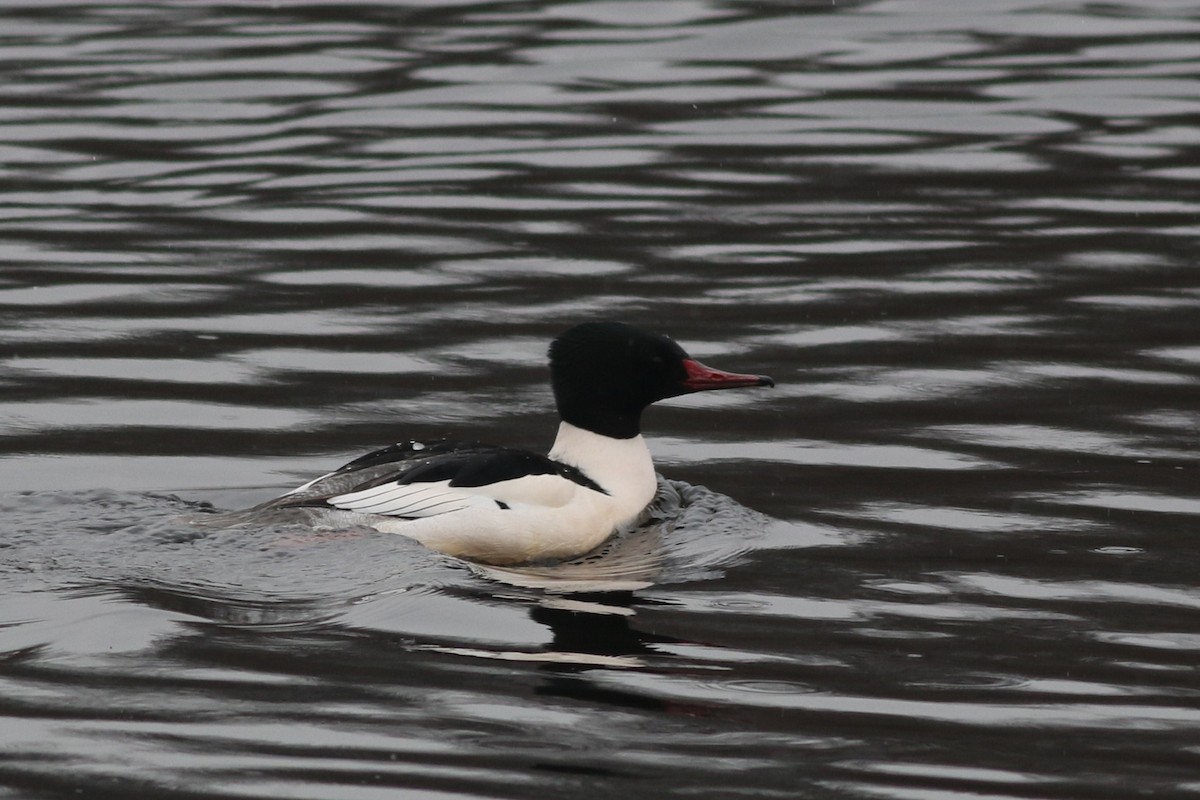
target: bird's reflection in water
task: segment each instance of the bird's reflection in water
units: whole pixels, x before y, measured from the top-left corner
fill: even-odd
[[[670,660],[668,644],[680,642],[642,630],[637,620],[642,610],[668,602],[645,591],[715,577],[749,548],[771,520],[702,487],[660,479],[658,494],[638,527],[614,537],[596,552],[566,562],[499,568],[436,554],[402,537],[356,534],[340,538],[302,536],[304,525],[254,529],[240,518],[187,546],[213,548],[206,561],[193,560],[187,573],[148,575],[99,588],[137,603],[190,616],[187,629],[239,629],[252,638],[238,637],[239,647],[272,649],[271,632],[305,636],[314,654],[328,651],[324,644],[345,641],[345,633],[379,657],[387,652],[449,656],[540,665],[557,693],[596,692],[587,677],[588,669],[645,669]],[[264,635],[256,647],[254,631]]]

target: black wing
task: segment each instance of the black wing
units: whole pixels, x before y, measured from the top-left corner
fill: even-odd
[[[425,516],[474,505],[484,499],[502,508],[508,505],[499,499],[487,499],[486,486],[532,476],[553,475],[598,492],[606,491],[579,470],[541,455],[519,450],[478,444],[437,440],[430,442],[402,442],[368,453],[286,495],[269,502],[267,506],[327,506],[399,516]],[[453,489],[478,490],[454,492]]]

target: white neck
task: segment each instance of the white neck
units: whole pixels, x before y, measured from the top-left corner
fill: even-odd
[[[651,456],[645,441],[641,435],[628,439],[619,439],[605,436],[562,422],[549,457],[578,469],[607,492],[616,506],[621,509],[625,522],[632,522],[651,501],[656,493],[657,481]]]

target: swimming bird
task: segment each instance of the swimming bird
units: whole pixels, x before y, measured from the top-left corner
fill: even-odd
[[[657,482],[651,455],[641,433],[641,413],[652,403],[692,392],[775,385],[770,377],[720,371],[699,363],[671,338],[617,322],[587,322],[570,328],[551,343],[549,353],[552,388],[560,420],[556,440],[547,456],[510,448],[443,440],[401,442],[369,453],[254,509],[295,508],[319,509],[332,525],[361,525],[414,538],[430,548],[462,558],[492,564],[515,564],[561,560],[584,555],[635,522],[655,497]]]

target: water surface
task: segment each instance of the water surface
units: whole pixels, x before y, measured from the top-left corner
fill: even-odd
[[[1196,582],[1200,413],[1199,17],[1192,3],[724,2],[543,2],[394,4],[29,3],[0,10],[0,570],[0,783],[11,797],[379,798],[518,797],[1116,798],[1200,793],[1200,594]],[[586,563],[544,569],[488,570],[431,553],[402,537],[280,529],[196,532],[177,517],[251,505],[394,439],[448,436],[544,450],[555,429],[543,358],[547,341],[572,323],[604,316],[666,331],[711,365],[773,375],[777,389],[684,398],[650,411],[645,423],[663,480],[659,520]]]

